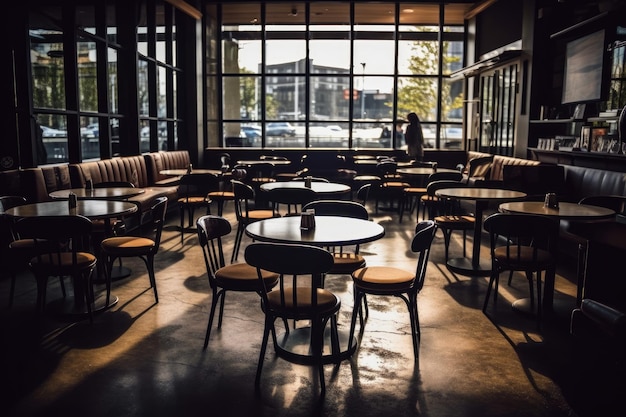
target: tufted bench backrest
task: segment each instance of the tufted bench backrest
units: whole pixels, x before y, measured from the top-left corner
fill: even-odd
[[[118,181],[130,181],[138,187],[147,187],[150,185],[147,172],[145,160],[142,154],[137,156],[115,157],[115,158],[71,164],[69,166],[70,178],[72,187],[80,188],[84,187],[87,180],[90,179],[96,184],[101,182]]]
[[[177,150],[175,151],[161,151],[144,154],[148,175],[148,179],[151,185],[170,185],[175,183],[178,179],[161,174],[160,171],[168,169],[184,169],[188,167],[190,163],[190,157],[187,150]]]
[[[568,201],[577,202],[582,198],[587,196],[606,195],[626,195],[626,173],[582,167],[578,166],[564,165],[565,175],[565,189],[567,193]]]
[[[490,171],[489,180],[498,181],[504,181],[504,174],[503,170],[505,165],[528,165],[533,166],[542,164],[540,161],[499,155],[495,155],[493,159]]]

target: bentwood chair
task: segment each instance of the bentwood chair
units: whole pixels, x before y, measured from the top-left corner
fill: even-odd
[[[90,252],[92,223],[88,218],[80,215],[63,215],[59,216],[38,216],[21,218],[14,225],[16,231],[21,239],[33,239],[33,256],[29,262],[29,266],[35,277],[37,285],[37,311],[41,313],[45,311],[47,282],[49,276],[63,277],[68,276],[73,280],[75,303],[79,305],[86,305],[89,318],[93,323],[93,313],[94,293],[92,283],[92,277],[97,261],[96,256]]]
[[[558,238],[558,222],[547,216],[529,214],[495,213],[485,219],[483,226],[490,236],[490,249],[492,264],[492,270],[483,306],[483,312],[486,312],[492,289],[495,304],[497,297],[500,274],[504,271],[520,271],[525,273],[529,286],[530,300],[532,308],[536,305],[538,326],[541,326],[542,314],[542,274],[554,273],[556,266],[556,259],[555,250]],[[536,301],[534,296],[533,281],[536,280]]]
[[[203,208],[206,210],[206,214],[210,214],[210,210],[211,200],[209,196],[209,192],[219,190],[219,177],[213,174],[195,174],[192,173],[181,176],[178,188],[178,204],[180,212],[181,245],[184,240],[184,233],[186,228],[194,227],[194,214],[196,209]],[[187,216],[187,226],[185,226],[185,213]]]
[[[233,190],[235,197],[234,204],[236,217],[238,225],[235,237],[234,246],[231,258],[231,264],[237,260],[240,247],[242,241],[246,226],[252,222],[269,218],[278,217],[272,209],[260,209],[255,208],[255,190],[249,185],[237,180],[232,180]]]
[[[286,360],[298,363],[303,359],[279,349],[275,326],[275,319],[291,320],[309,320],[311,324],[310,347],[312,362],[317,369],[322,397],[326,391],[323,365],[324,339],[325,329],[330,321],[331,353],[336,356],[339,363],[339,345],[337,325],[337,316],[341,303],[338,296],[319,286],[324,274],[329,271],[333,264],[333,257],[328,251],[315,246],[296,244],[252,243],[245,248],[245,261],[257,269],[258,278],[263,287],[261,304],[265,317],[265,322],[255,381],[255,386],[259,389],[263,363],[270,333],[271,333],[276,353]],[[274,290],[266,287],[263,270],[279,274],[279,286]]]
[[[35,254],[35,247],[39,250],[48,250],[43,240],[36,241],[32,239],[22,239],[14,229],[14,224],[17,219],[1,213],[0,218],[0,222],[2,229],[2,239],[3,249],[7,249],[3,252],[3,264],[11,277],[9,297],[9,306],[13,305],[16,283],[19,270],[27,267],[28,262]],[[0,213],[8,209],[21,205],[26,204],[26,198],[22,196],[10,195],[12,196],[0,196]],[[63,297],[67,296],[64,283],[64,278],[60,275],[59,279]],[[50,249],[54,246],[54,242],[49,242]]]
[[[362,317],[363,300],[366,295],[387,296],[393,296],[401,298],[408,307],[413,345],[414,357],[418,359],[419,344],[421,331],[420,330],[417,297],[424,285],[431,246],[436,230],[436,225],[431,219],[417,224],[410,248],[412,252],[418,254],[418,258],[415,271],[410,271],[388,266],[371,266],[358,269],[352,273],[354,293],[354,306],[351,321],[349,343],[352,343],[355,331],[357,314]],[[361,321],[360,333],[363,334],[365,323]]]
[[[203,252],[209,284],[212,291],[211,306],[204,344],[204,350],[208,345],[216,309],[219,302],[219,312],[217,328],[221,330],[225,299],[227,291],[254,292],[260,294],[263,289],[255,268],[246,263],[236,263],[226,264],[223,249],[222,237],[229,235],[232,229],[230,223],[223,217],[211,215],[204,215],[197,220],[197,229],[199,242]],[[278,274],[262,270],[261,274],[266,288],[273,289],[278,283]]]
[[[234,193],[231,181],[232,179],[240,181],[247,176],[247,171],[242,168],[234,168],[228,173],[223,174],[223,177],[220,182],[220,190],[210,191],[208,194],[208,198],[213,202],[217,202],[218,212],[218,216],[222,216],[225,203],[229,201],[234,201]]]
[[[265,194],[265,200],[269,201],[276,216],[284,215],[289,216],[302,214],[303,206],[310,202],[318,199],[318,193],[309,188],[298,188],[280,187],[265,191],[261,191]],[[280,205],[286,206],[286,213],[281,214]]]
[[[101,252],[106,261],[106,286],[107,306],[109,301],[111,289],[111,273],[113,264],[116,259],[121,258],[137,257],[143,260],[147,269],[151,287],[154,292],[155,302],[158,303],[158,297],[157,286],[154,267],[154,259],[159,250],[162,231],[166,216],[168,200],[164,195],[155,199],[150,212],[151,215],[149,223],[141,228],[148,232],[135,236],[128,235],[111,237],[104,239],[101,243]]]

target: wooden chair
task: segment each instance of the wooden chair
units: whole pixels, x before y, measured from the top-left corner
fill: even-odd
[[[3,254],[6,258],[4,263],[7,267],[6,270],[11,277],[11,281],[9,295],[9,307],[13,305],[16,283],[19,270],[23,268],[27,267],[28,262],[35,254],[35,249],[40,250],[48,250],[54,246],[54,242],[49,243],[50,248],[45,246],[45,242],[41,239],[37,242],[32,239],[21,239],[14,228],[14,224],[17,219],[1,213],[0,218],[0,222],[3,232],[2,236],[3,242],[3,246],[6,250]],[[21,205],[26,204],[26,198],[21,196],[13,195],[8,196],[0,196],[0,212]],[[63,276],[59,276],[59,281],[64,298],[66,294]]]
[[[237,180],[232,180],[234,196],[235,196],[234,205],[236,218],[238,223],[233,250],[231,258],[231,264],[237,260],[240,247],[242,241],[246,226],[252,222],[277,216],[272,209],[255,209],[255,190],[249,185]]]
[[[92,275],[97,263],[97,258],[90,250],[91,242],[92,222],[86,217],[79,215],[62,215],[60,216],[38,216],[21,218],[14,225],[15,230],[21,239],[32,239],[33,255],[29,262],[29,266],[35,277],[37,284],[37,312],[44,313],[46,305],[46,292],[48,277],[52,276],[61,277],[68,276],[72,278],[74,289],[74,296],[76,305],[82,306],[86,305],[89,319],[93,323],[93,313],[94,293],[92,285]]]
[[[553,273],[556,267],[556,258],[555,254],[558,237],[558,222],[547,216],[528,214],[496,213],[486,218],[483,225],[490,237],[490,249],[492,264],[492,270],[483,306],[483,312],[486,312],[491,292],[493,288],[494,304],[497,299],[499,276],[503,271],[520,271],[525,273],[528,281],[531,305],[537,305],[537,322],[540,327],[542,316],[542,272],[546,274]],[[536,283],[536,302],[534,296],[533,279]]]
[[[181,176],[178,188],[178,205],[180,213],[181,245],[184,241],[184,235],[185,229],[194,227],[194,218],[195,210],[201,208],[205,208],[207,214],[211,214],[210,209],[211,201],[209,196],[210,192],[219,190],[219,177],[213,174],[194,174],[192,173]],[[185,226],[185,213],[187,216],[187,226]]]
[[[154,203],[151,207],[151,216],[150,223],[141,229],[149,230],[148,235],[129,236],[131,235],[108,237],[101,242],[101,253],[105,257],[107,278],[106,277],[107,305],[109,301],[111,289],[111,272],[114,261],[119,258],[137,257],[143,260],[147,269],[151,287],[154,292],[155,302],[158,303],[158,297],[157,286],[154,267],[154,259],[159,250],[162,231],[165,220],[167,210],[168,198],[164,196],[155,199]]]
[[[270,202],[272,208],[276,216],[285,215],[300,215],[303,210],[303,206],[310,202],[318,199],[318,194],[310,188],[279,188],[281,187],[262,192],[265,194],[265,199]],[[281,214],[280,207],[282,205],[286,205],[287,209],[286,213]]]
[[[411,251],[418,254],[418,258],[415,272],[387,266],[374,266],[357,269],[352,274],[354,293],[354,306],[351,321],[349,343],[352,343],[356,325],[356,319],[358,315],[362,316],[363,300],[366,295],[387,296],[393,296],[401,298],[406,304],[409,312],[414,355],[417,360],[419,353],[420,329],[418,312],[417,297],[424,284],[431,245],[437,229],[433,220],[419,222],[415,229],[415,233],[411,243]],[[361,335],[363,332],[365,323],[361,321]]]
[[[225,299],[227,291],[254,292],[260,294],[263,289],[259,280],[256,269],[247,263],[236,263],[226,264],[223,250],[222,237],[227,236],[232,230],[230,223],[224,217],[209,215],[204,215],[197,220],[197,230],[199,242],[203,252],[208,279],[212,292],[210,313],[204,343],[204,350],[208,345],[216,308],[219,302],[218,330],[222,325]],[[262,270],[261,274],[266,288],[273,289],[278,283],[278,274]]]
[[[253,243],[245,248],[245,261],[256,268],[259,280],[263,285],[261,306],[265,315],[265,324],[254,386],[259,387],[263,363],[270,333],[271,333],[276,353],[285,360],[300,363],[299,358],[278,348],[278,344],[275,326],[275,319],[291,320],[308,320],[311,324],[311,332],[310,341],[313,365],[317,368],[322,397],[326,392],[323,364],[324,340],[325,328],[330,320],[330,327],[332,351],[336,356],[339,363],[339,345],[337,325],[337,316],[341,303],[339,297],[333,293],[320,287],[323,276],[333,265],[333,256],[324,249],[314,246],[298,244]],[[279,274],[279,286],[273,291],[266,287],[263,275],[264,270]]]
[[[217,202],[218,212],[218,216],[222,216],[225,203],[229,201],[234,201],[234,193],[231,181],[233,179],[240,181],[246,177],[247,171],[242,168],[234,168],[228,173],[223,175],[220,182],[220,189],[215,191],[210,191],[208,194],[208,198],[213,202]]]

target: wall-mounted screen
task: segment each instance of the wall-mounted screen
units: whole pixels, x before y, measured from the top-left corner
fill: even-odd
[[[564,78],[562,100],[562,104],[579,103],[598,101],[602,100],[604,96],[604,90],[605,78],[604,74],[605,54],[605,31],[601,30],[569,42],[566,45],[566,58],[564,72]]]

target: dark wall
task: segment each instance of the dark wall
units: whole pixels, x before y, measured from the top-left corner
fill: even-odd
[[[516,0],[499,0],[483,12],[478,15],[476,20],[477,26],[477,45],[476,54],[479,58],[484,54],[521,39],[522,35],[522,23],[523,19],[522,6],[522,1]]]

